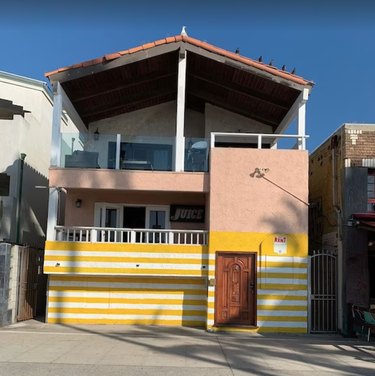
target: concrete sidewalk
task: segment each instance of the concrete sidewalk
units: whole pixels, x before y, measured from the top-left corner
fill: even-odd
[[[89,376],[148,375],[152,376],[187,375],[191,376],[216,375],[220,376],[241,375],[375,375],[375,351],[374,342],[367,342],[354,339],[344,339],[340,336],[300,335],[266,335],[238,333],[232,334],[208,333],[202,330],[186,328],[143,326],[70,326],[45,324],[34,321],[29,321],[0,329],[0,376],[45,376],[50,375]]]

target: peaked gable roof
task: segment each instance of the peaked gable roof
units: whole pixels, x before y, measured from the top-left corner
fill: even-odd
[[[313,82],[291,73],[270,65],[266,64],[227,50],[220,48],[208,43],[188,36],[177,35],[172,37],[169,37],[152,42],[141,45],[136,47],[121,51],[104,55],[104,56],[65,67],[59,68],[55,70],[45,73],[45,76],[51,79],[56,74],[70,70],[87,67],[108,62],[126,55],[130,55],[141,51],[145,51],[153,48],[159,46],[172,43],[184,42],[205,50],[231,59],[260,70],[296,83],[302,85],[307,85],[312,86]]]
[[[291,107],[304,89],[310,90],[314,83],[303,78],[275,67],[240,55],[187,36],[178,35],[107,55],[46,73],[52,84],[59,82],[81,118],[86,125],[96,121],[172,101],[177,99],[178,62],[187,50],[186,91],[186,107],[204,114],[206,104],[211,104],[252,119],[275,129],[279,126]]]

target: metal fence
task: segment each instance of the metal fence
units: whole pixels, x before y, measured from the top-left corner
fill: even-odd
[[[309,258],[309,329],[310,333],[337,333],[337,320],[337,257],[333,252],[326,250],[314,251]]]

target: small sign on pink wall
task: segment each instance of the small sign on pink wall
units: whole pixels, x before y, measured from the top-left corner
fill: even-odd
[[[285,236],[278,235],[274,237],[274,253],[276,253],[279,255],[286,254],[287,252],[287,237]]]

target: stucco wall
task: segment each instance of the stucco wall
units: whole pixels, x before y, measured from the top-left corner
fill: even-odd
[[[271,233],[307,233],[308,225],[308,155],[306,151],[288,150],[270,150],[223,148],[214,148],[211,152],[210,197],[210,231],[260,232]],[[256,168],[268,168],[265,178],[260,178],[250,175],[255,172]]]
[[[174,101],[169,102],[124,114],[110,118],[104,119],[94,122],[89,125],[89,132],[95,132],[97,128],[100,133],[110,133],[114,134],[118,133],[129,137],[136,136],[159,137],[175,137],[177,103]],[[204,115],[198,112],[186,108],[185,115],[185,137],[204,137]]]
[[[174,137],[176,124],[176,101],[172,101],[166,103],[139,110],[91,123],[88,130],[92,133],[97,129],[102,134],[106,133],[113,134],[120,133],[127,137],[137,136],[156,137]],[[243,116],[206,103],[205,114],[186,108],[185,113],[185,137],[209,138],[211,132],[225,132],[272,133],[272,128],[261,123]]]
[[[218,107],[206,103],[205,112],[205,137],[209,138],[211,132],[218,132],[251,133],[272,133],[272,128],[256,121]]]
[[[157,191],[180,192],[208,192],[208,183],[209,177],[207,173],[196,172],[182,173],[178,172],[156,171],[106,170],[84,169],[73,168],[71,169],[50,169],[50,184],[53,186],[70,188],[97,189],[102,189],[144,191],[148,191],[153,192]]]
[[[18,189],[20,153],[26,153],[23,187],[23,194],[21,218],[21,241],[37,247],[43,247],[44,235],[47,217],[47,210],[48,190],[38,190],[35,186],[47,186],[48,172],[50,161],[50,152],[52,109],[52,100],[42,82],[0,72],[0,98],[13,101],[14,105],[19,105],[29,112],[22,116],[16,115],[13,120],[1,120],[0,135],[1,142],[0,165],[0,172],[10,176],[10,192],[9,196],[0,197],[0,238],[15,241],[15,217]]]
[[[333,170],[333,155],[331,145],[331,139],[328,140],[312,153],[309,159],[309,202],[311,203],[310,212],[309,243],[310,251],[322,248],[322,246],[332,248],[337,248],[337,215],[334,208],[335,202],[338,207],[342,207],[341,196],[340,192],[342,168],[342,163],[341,132],[337,132],[337,137],[341,137],[335,149],[335,159],[336,163],[335,174]],[[335,186],[335,200],[333,197],[333,187]]]
[[[187,205],[205,205],[205,194],[179,193],[154,193],[152,194],[144,192],[105,191],[95,190],[70,190],[67,195],[66,202],[65,225],[70,226],[94,226],[95,204],[98,202],[103,203],[124,204],[146,206],[160,205],[167,206],[174,204]],[[206,229],[205,223],[175,223],[171,222],[171,228],[176,229],[183,229],[187,230],[192,229]],[[78,198],[82,200],[82,204],[81,208],[75,208],[75,202]]]

